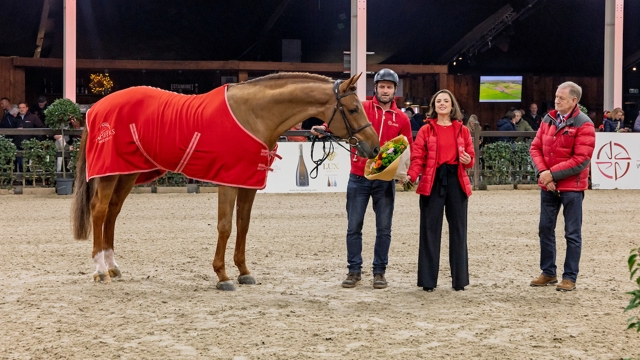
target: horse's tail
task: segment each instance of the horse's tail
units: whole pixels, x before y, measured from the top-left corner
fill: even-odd
[[[86,240],[90,234],[92,226],[91,219],[91,209],[90,205],[93,194],[93,180],[86,181],[86,143],[88,135],[87,127],[85,126],[82,137],[76,165],[74,191],[75,195],[72,207],[72,217],[74,238],[77,240]]]

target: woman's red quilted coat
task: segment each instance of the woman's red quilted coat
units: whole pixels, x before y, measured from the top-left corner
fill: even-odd
[[[438,144],[438,139],[432,124],[437,119],[428,119],[427,124],[420,129],[411,148],[411,163],[408,174],[414,182],[420,174],[422,176],[416,191],[419,194],[428,196],[431,192],[436,172]],[[455,120],[451,122],[456,134],[457,146],[457,152],[459,158],[461,148],[471,156],[471,162],[465,166],[459,162],[458,167],[458,177],[461,187],[468,196],[472,194],[472,189],[466,169],[472,168],[475,160],[475,154],[472,140],[469,129],[462,125],[461,121]]]

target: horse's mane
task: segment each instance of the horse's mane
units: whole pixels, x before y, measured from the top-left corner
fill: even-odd
[[[272,74],[250,80],[237,84],[236,85],[250,84],[254,84],[261,83],[265,81],[269,81],[282,79],[287,80],[307,80],[323,82],[334,82],[331,78],[321,75],[308,73],[292,72],[288,73],[286,72],[280,73]]]

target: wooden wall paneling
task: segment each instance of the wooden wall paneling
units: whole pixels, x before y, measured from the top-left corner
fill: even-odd
[[[0,97],[8,97],[13,105],[20,101],[24,101],[25,91],[25,72],[23,68],[14,68],[12,62],[12,58],[2,58],[0,61]]]
[[[13,69],[12,62],[11,58],[0,58],[0,97],[7,97],[12,101],[16,101],[12,97],[12,75]]]
[[[25,80],[25,68],[14,68],[12,79],[13,77],[12,92],[11,90],[12,101],[26,101],[25,96],[26,91]]]

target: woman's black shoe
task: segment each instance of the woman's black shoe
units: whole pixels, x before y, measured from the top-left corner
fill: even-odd
[[[454,287],[454,290],[457,291],[463,291],[465,290],[464,287]]]
[[[434,288],[428,287],[423,287],[423,290],[429,292],[433,292],[434,290]]]

